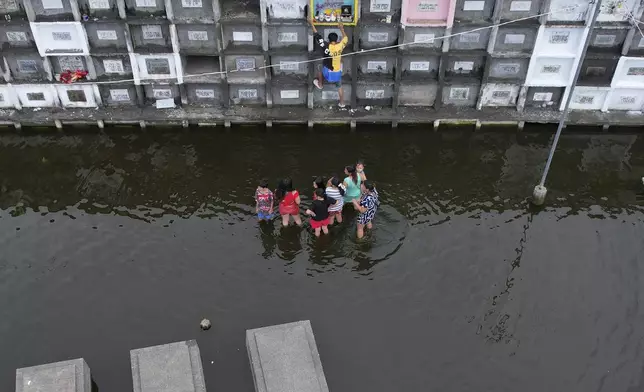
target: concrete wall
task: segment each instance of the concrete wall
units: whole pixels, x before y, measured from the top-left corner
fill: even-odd
[[[137,105],[137,91],[134,83],[119,83],[114,85],[104,84],[99,86],[102,101],[105,106],[125,106],[127,107]]]
[[[327,84],[323,86],[323,90],[313,89],[313,105],[316,107],[333,108],[338,102],[338,89],[333,85]],[[351,96],[353,89],[352,85],[347,83],[343,83],[343,90],[346,102],[348,102]]]
[[[588,19],[590,12],[589,3],[584,0],[551,0],[547,3],[548,7],[544,10],[551,13],[546,16],[546,20],[550,22],[569,22],[582,23]]]
[[[581,69],[578,81],[579,85],[605,86],[609,86],[613,78],[617,65],[619,59],[617,55],[611,58],[598,57],[594,58],[590,57],[586,57],[581,64]]]
[[[510,25],[499,27],[494,44],[494,52],[500,52],[531,53],[535,44],[538,31],[536,26],[518,27]]]
[[[23,4],[19,1],[11,0],[2,0],[0,3],[0,15],[4,19],[8,17],[9,18],[13,20],[25,20],[26,16]]]
[[[193,76],[185,76],[185,83],[220,83],[222,79],[220,64],[220,58],[213,56],[183,56],[182,58],[184,75],[195,75]]]
[[[41,22],[54,21],[73,21],[74,19],[70,0],[34,0],[29,2],[35,14],[35,21]]]
[[[507,107],[516,105],[521,86],[519,84],[497,83],[488,83],[483,86],[480,94],[481,106],[486,107]]]
[[[214,55],[218,53],[217,41],[215,39],[217,32],[214,24],[203,24],[192,23],[188,24],[184,24],[176,25],[178,40],[181,54]]]
[[[16,23],[0,24],[0,47],[3,52],[11,49],[26,48],[35,48],[36,44],[31,31],[30,24],[23,22]]]
[[[185,23],[196,23],[213,22],[215,19],[214,11],[211,0],[171,0],[173,14],[174,20],[179,20]]]
[[[167,53],[161,53],[157,54],[136,54],[130,59],[134,58],[135,62],[133,65],[133,69],[139,71],[134,75],[143,80],[149,79],[153,79],[158,82],[164,80],[168,83],[172,83],[175,79],[179,80],[179,75],[182,75],[181,64],[176,62],[177,58],[173,54]]]
[[[514,20],[531,16],[539,14],[542,4],[542,0],[510,0],[502,2],[502,7],[500,12],[500,16],[501,20]]]
[[[366,26],[362,29],[360,29],[359,36],[359,47],[362,49],[372,49],[387,46],[395,45],[398,41],[398,30],[397,26],[382,24],[375,24],[377,25]]]
[[[450,50],[485,50],[488,45],[491,30],[487,29],[483,30],[470,32],[469,31],[482,26],[462,25],[458,25],[453,28],[453,34],[460,34],[450,38]],[[475,0],[480,1],[482,0]]]
[[[37,52],[25,51],[13,53],[10,56],[6,55],[4,57],[8,64],[9,70],[13,79],[23,81],[44,81],[48,79],[48,74],[45,68],[45,64],[40,56]]]
[[[57,92],[53,85],[47,84],[26,84],[22,85],[14,85],[13,87],[17,97],[21,105],[26,108],[33,107],[54,107],[59,106],[60,102],[58,98]]]
[[[186,83],[185,86],[187,93],[188,103],[192,105],[206,107],[216,107],[224,105],[222,88],[221,84],[217,84],[211,83],[212,84],[196,83]]]
[[[495,0],[456,0],[456,5],[454,17],[455,22],[471,21],[476,22],[483,22],[491,19],[493,10],[495,4]]]
[[[456,77],[481,78],[483,74],[486,59],[486,55],[454,54],[449,54],[446,56],[445,79],[452,79]]]
[[[570,107],[573,110],[601,110],[604,106],[606,98],[610,90],[609,88],[581,86],[577,86],[574,91]]]
[[[97,98],[94,94],[94,86],[89,85],[61,84],[55,85],[61,105],[66,108],[90,108],[98,106]]]
[[[522,82],[525,80],[529,64],[529,58],[498,58],[488,57],[488,78],[502,80],[514,80]]]
[[[154,104],[157,100],[162,99],[174,99],[176,104],[180,104],[180,96],[179,87],[175,84],[149,84],[144,86],[145,102],[148,104]]]
[[[326,40],[328,36],[332,32],[337,34],[340,41],[343,37],[341,31],[337,27],[329,26],[323,26],[319,28],[318,27],[318,31]],[[345,26],[345,31],[347,35],[348,41],[347,48],[353,48],[354,32],[354,28],[349,26]]]
[[[474,107],[477,101],[480,88],[480,84],[474,83],[453,82],[445,85],[442,90],[442,102],[445,106],[468,107]]]
[[[14,108],[19,105],[19,101],[13,89],[8,87],[4,85],[0,85],[0,108]]]
[[[259,84],[229,84],[229,97],[232,105],[264,105],[266,102],[266,90],[265,85]]]
[[[605,103],[604,109],[614,111],[641,111],[644,106],[644,90],[640,89],[622,88],[614,88],[609,91],[606,104]]]
[[[114,21],[119,19],[119,9],[117,0],[77,0],[79,8],[80,14],[88,16],[88,20],[95,21]]]
[[[625,42],[625,45],[628,45],[628,51],[626,54],[629,56],[644,56],[644,36],[641,35],[636,27],[633,27],[630,31],[631,38]]]
[[[295,75],[304,78],[309,74],[309,64],[301,62],[309,60],[307,54],[285,54],[283,55],[274,55],[270,56],[270,63],[274,66],[270,69],[273,76],[290,76]]]
[[[357,57],[358,65],[358,75],[361,76],[367,75],[393,79],[395,69],[396,59],[395,55],[389,55],[385,52],[375,52],[372,54],[361,55]]]
[[[147,24],[138,24],[129,26],[134,46],[134,50],[141,53],[152,52],[159,52],[159,53],[172,51],[172,44],[170,34],[169,25],[166,23],[151,23]]]
[[[88,44],[84,27],[78,22],[39,22],[31,24],[32,33],[37,45],[38,50],[41,56],[69,55],[88,54],[89,50]]]
[[[633,88],[644,88],[644,58],[636,57],[628,57],[622,56],[619,60],[611,85],[612,87]]]
[[[129,17],[147,19],[157,17],[167,17],[164,0],[125,0],[125,8]]]
[[[57,56],[51,58],[51,62],[53,73],[56,75],[60,74],[65,71],[69,71],[82,70],[87,71],[88,68],[87,63],[87,59],[83,56]]]
[[[438,51],[442,50],[443,40],[433,38],[446,36],[446,29],[443,27],[405,27],[403,31],[403,42],[401,42],[406,45],[401,47],[401,51],[412,51],[420,49],[432,49]]]
[[[575,58],[566,57],[564,58],[547,56],[549,57],[532,57],[527,77],[527,84],[535,86],[565,86],[569,85],[571,81],[576,60]]]
[[[309,86],[306,81],[302,82],[301,80],[289,80],[285,78],[281,78],[273,81],[271,92],[272,92],[272,100],[274,105],[285,105],[289,106],[294,105],[305,106],[307,103],[307,97]]]
[[[558,110],[564,91],[564,87],[530,87],[527,92],[525,104],[525,108],[538,108],[543,109]]]
[[[403,81],[400,86],[399,95],[398,93],[399,104],[403,106],[424,106],[429,107],[434,105],[438,90],[438,83],[427,83],[407,81]]]
[[[239,22],[244,23],[250,20],[260,20],[260,0],[249,0],[242,2],[235,0],[220,0],[222,20],[238,23]]]
[[[308,28],[304,25],[286,25],[284,26],[269,26],[268,31],[268,37],[269,49],[294,49],[294,48],[306,50],[308,43]]]
[[[358,105],[391,106],[394,94],[394,82],[358,81],[356,92]]]
[[[400,18],[402,4],[402,0],[366,0],[361,2],[360,3],[361,14],[360,16],[362,21],[375,21],[387,23],[397,22]]]
[[[265,70],[258,70],[255,68],[264,67],[264,55],[254,55],[250,54],[248,55],[229,55],[225,56],[225,69],[229,71],[236,71],[233,73],[228,74],[228,79],[232,80],[235,79],[248,79],[250,78],[255,79],[259,82],[263,80],[265,74]]]
[[[223,26],[222,44],[224,49],[232,48],[261,49],[262,47],[262,34],[261,27],[256,24],[250,24],[227,24]]]
[[[401,23],[405,26],[425,26],[430,25],[451,26],[454,19],[454,4],[448,0],[439,0],[430,2],[419,0],[402,0]]]
[[[589,50],[592,52],[607,52],[616,54],[620,53],[626,39],[629,30],[623,28],[619,29],[601,28],[599,29],[595,29],[591,34],[589,38]]]
[[[0,25],[0,77],[4,95],[14,97],[8,107],[20,107],[24,100],[29,106],[150,105],[155,101],[154,89],[169,85],[176,104],[212,107],[246,105],[327,107],[337,102],[337,88],[327,83],[321,92],[310,84],[320,68],[319,55],[312,53],[312,33],[305,14],[309,5],[307,0],[252,0],[244,2],[233,0],[29,0],[0,1],[0,15],[6,15]],[[516,107],[520,110],[560,110],[562,100],[570,94],[575,67],[580,64],[579,86],[574,93],[574,110],[641,110],[644,92],[644,42],[638,29],[604,3],[599,23],[589,37],[590,46],[585,59],[580,58],[590,11],[585,0],[366,0],[359,3],[360,19],[357,26],[346,26],[348,44],[345,53],[368,51],[343,58],[343,87],[348,105],[388,107],[407,106]],[[66,90],[55,79],[63,70],[73,68],[87,69],[94,102],[69,101]],[[488,29],[493,24],[529,17],[551,9],[554,14]],[[29,100],[25,93],[43,90],[46,100]],[[325,38],[330,32],[341,33],[335,26],[318,26],[318,30]],[[636,16],[642,14],[638,0],[625,0]],[[255,67],[249,71],[237,71],[239,65]],[[386,50],[371,51],[398,44],[403,46]],[[126,79],[121,89],[116,81]]]
[[[129,55],[125,54],[113,54],[115,55],[95,56],[91,56],[97,78],[100,80],[108,80],[110,79],[115,80],[132,77],[133,73],[132,64],[131,64]]]
[[[127,53],[128,49],[126,40],[125,23],[118,21],[110,21],[108,22],[89,22],[84,25],[89,43],[91,52],[123,52]]]
[[[266,12],[269,21],[276,23],[280,21],[290,21],[299,20],[304,21],[306,18],[306,11],[309,5],[308,0],[270,0],[265,3]]]
[[[424,79],[424,80],[429,79],[437,80],[439,75],[440,59],[440,55],[414,54],[407,54],[402,57],[402,78],[405,79],[411,78]]]

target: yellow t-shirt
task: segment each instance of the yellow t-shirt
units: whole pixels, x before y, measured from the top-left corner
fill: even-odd
[[[335,44],[331,43],[329,45],[329,54],[332,59],[332,63],[333,71],[341,71],[341,55],[348,42],[348,38],[345,35],[340,42]]]

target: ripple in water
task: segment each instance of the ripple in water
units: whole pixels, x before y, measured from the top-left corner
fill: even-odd
[[[379,209],[374,222],[373,230],[367,231],[364,238],[359,241],[356,237],[356,223],[357,213],[350,208],[345,209],[343,223],[330,226],[329,234],[316,238],[307,221],[302,228],[292,226],[285,228],[280,227],[281,222],[278,218],[269,223],[259,223],[259,237],[264,247],[263,258],[270,259],[276,257],[285,261],[286,266],[293,264],[301,254],[307,255],[310,265],[307,269],[307,274],[330,273],[347,269],[359,272],[362,275],[369,275],[375,265],[390,258],[402,247],[410,226],[406,218],[393,207],[382,204]]]

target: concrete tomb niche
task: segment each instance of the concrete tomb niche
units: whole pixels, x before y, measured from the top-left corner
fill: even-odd
[[[195,340],[186,341],[132,350],[130,351],[133,386],[133,392],[205,392],[206,390],[199,348]]]
[[[83,358],[78,359],[70,360],[36,366],[17,369],[16,374],[16,392],[91,392],[91,379],[90,370]]]
[[[329,392],[310,322],[307,320],[255,329],[246,331],[246,341],[256,392]]]

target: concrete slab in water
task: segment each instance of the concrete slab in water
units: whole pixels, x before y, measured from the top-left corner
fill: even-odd
[[[249,330],[246,333],[248,353],[254,378],[256,392],[328,392],[328,388],[317,347],[309,320]]]
[[[186,341],[138,349],[130,351],[134,392],[202,392],[206,391],[200,352],[195,340]]]
[[[83,358],[24,368],[17,369],[16,374],[16,392],[91,392],[91,379],[90,370]]]

